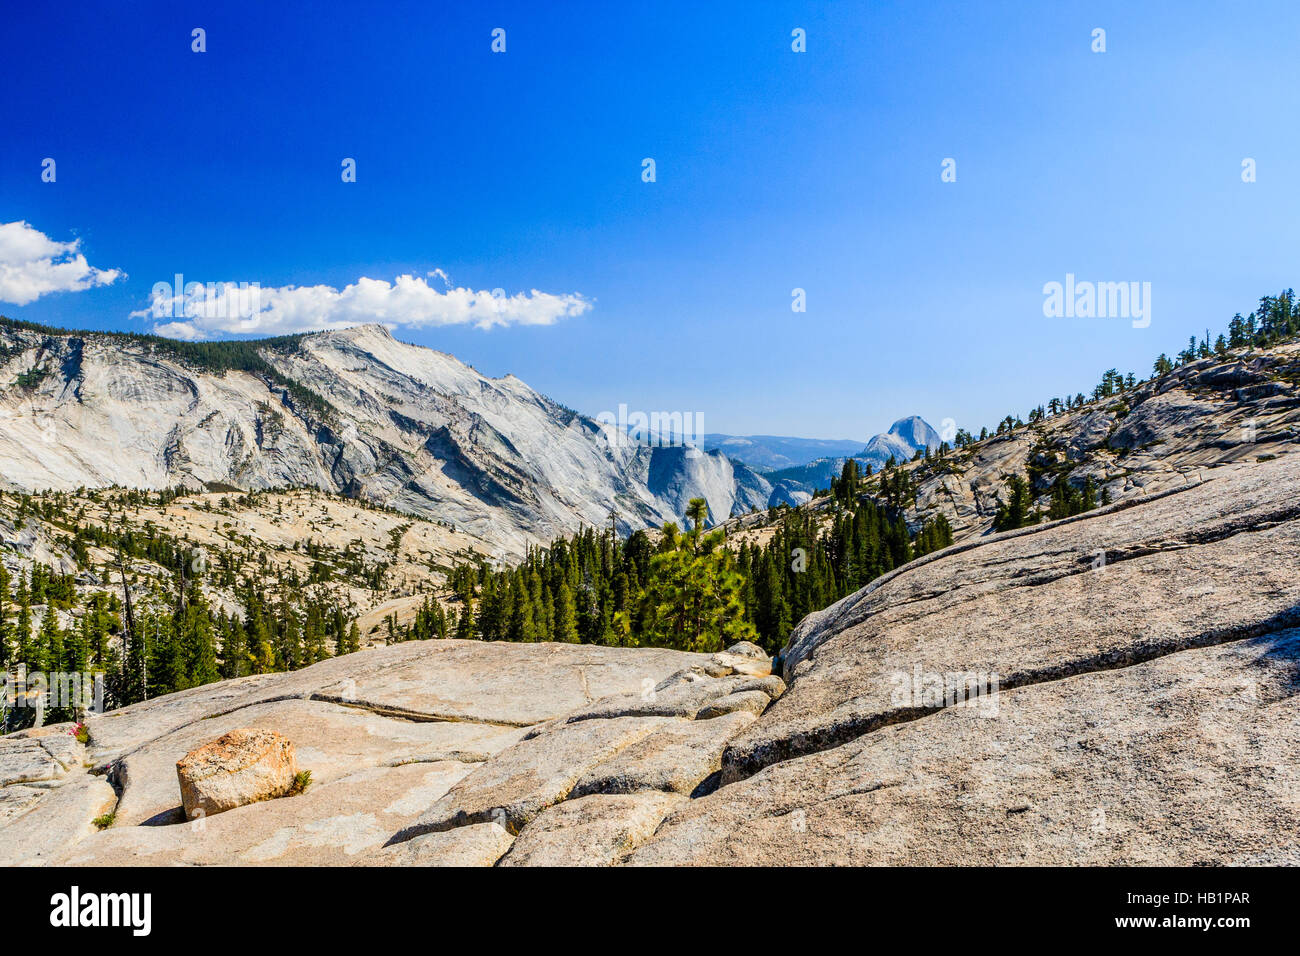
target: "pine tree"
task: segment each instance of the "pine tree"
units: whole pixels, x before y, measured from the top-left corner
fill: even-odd
[[[466,597],[460,613],[455,637],[460,640],[472,640],[477,639],[477,633],[475,629],[472,598]]]
[[[200,686],[220,679],[217,663],[215,640],[211,619],[204,597],[195,586],[191,591],[183,613],[177,624],[179,633],[177,650],[180,662],[180,687]]]
[[[265,616],[259,611],[255,617],[253,625],[248,629],[249,656],[252,674],[270,673],[276,670],[276,663],[272,637]]]
[[[736,571],[733,552],[723,546],[723,535],[720,530],[702,538],[694,532],[680,542],[681,546],[662,551],[651,561],[651,581],[644,594],[649,630],[643,637],[645,643],[697,651],[715,651],[738,640],[752,640],[757,635],[752,625],[745,620],[742,583]]]
[[[20,571],[17,595],[19,608],[14,635],[15,646],[14,659],[16,663],[25,664],[29,671],[41,669],[33,662],[34,655],[31,606],[30,594],[25,574]]]
[[[572,593],[566,582],[561,582],[555,596],[555,619],[553,640],[565,643],[578,643],[578,636],[576,613]]]
[[[1037,522],[1037,516],[1029,514],[1032,503],[1032,497],[1027,481],[1020,475],[1010,475],[1007,481],[1007,499],[998,508],[993,521],[993,530],[998,531],[1012,530]]]
[[[11,608],[10,587],[11,577],[6,567],[0,562],[0,670],[6,669],[11,661],[14,651],[12,636],[14,626],[10,620]]]
[[[325,634],[325,623],[322,617],[320,605],[315,600],[308,602],[303,632],[304,665],[309,665],[324,660],[328,656],[326,647]]]
[[[61,670],[64,653],[64,633],[58,622],[57,614],[53,606],[47,604],[42,620],[37,640],[38,647],[32,669],[49,672]]]

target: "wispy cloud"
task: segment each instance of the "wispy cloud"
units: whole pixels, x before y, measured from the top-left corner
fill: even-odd
[[[80,239],[63,242],[53,240],[24,221],[0,224],[0,301],[25,305],[48,293],[78,291],[111,283],[123,275],[118,269],[101,270],[89,265],[84,255],[78,251]]]
[[[230,282],[205,286],[187,283],[184,290],[162,282],[154,288],[149,308],[132,313],[132,317],[159,319],[153,330],[158,334],[185,339],[202,339],[224,334],[274,335],[335,329],[370,322],[409,327],[469,324],[482,329],[511,325],[551,325],[564,318],[580,315],[591,308],[591,301],[578,293],[554,294],[535,290],[508,295],[501,290],[485,291],[453,286],[444,272],[436,270],[423,277],[402,274],[393,281],[362,277],[340,289],[325,285],[241,288]],[[431,277],[445,287],[440,290],[429,283]]]

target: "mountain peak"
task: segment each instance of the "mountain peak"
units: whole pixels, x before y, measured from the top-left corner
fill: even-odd
[[[333,335],[352,340],[374,336],[379,336],[391,340],[395,340],[388,325],[377,322],[370,322],[347,327],[335,330],[327,330],[313,334],[322,335]]]
[[[941,442],[940,434],[920,416],[914,415],[897,420],[891,425],[888,434],[898,437],[917,450],[923,449],[927,447],[937,448]]]

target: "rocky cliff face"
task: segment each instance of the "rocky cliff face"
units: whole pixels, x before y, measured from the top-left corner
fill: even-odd
[[[710,657],[662,650],[432,641],[364,651],[302,670],[209,685],[93,718],[86,746],[52,728],[0,740],[0,862],[86,864],[176,863],[433,865],[1126,863],[1197,864],[1300,863],[1300,524],[1300,457],[1277,445],[1278,456],[1201,469],[1200,478],[1064,520],[967,541],[914,561],[797,626],[778,674],[748,646]],[[239,807],[196,824],[182,821],[174,765],[185,753],[238,727],[284,733],[314,781],[307,793]]]
[[[714,521],[766,504],[772,489],[765,479],[717,452],[688,455],[685,449],[611,444],[593,421],[566,409],[512,377],[490,379],[449,355],[399,342],[378,325],[312,335],[260,352],[277,377],[236,370],[215,373],[143,341],[97,335],[55,335],[5,326],[0,331],[0,478],[9,489],[34,490],[118,485],[142,488],[223,486],[250,489],[291,486],[321,488],[446,522],[509,554],[587,525],[606,524],[612,508],[625,530],[679,520],[690,497],[705,496]]]
[[[1226,463],[1263,460],[1292,450],[1300,432],[1300,344],[1247,352],[1227,359],[1205,358],[1107,399],[1017,429],[935,461],[907,465],[917,477],[919,488],[915,507],[908,510],[909,525],[918,526],[925,517],[943,512],[960,538],[988,532],[1009,474],[1029,475],[1038,506],[1046,508],[1053,483],[1062,480],[1079,489],[1089,477],[1116,502],[1197,482],[1212,468]]]

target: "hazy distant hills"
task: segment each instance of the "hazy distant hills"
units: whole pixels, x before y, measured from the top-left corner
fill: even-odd
[[[821,458],[852,455],[863,448],[863,442],[856,440],[814,439],[765,435],[740,436],[712,433],[703,435],[703,447],[710,450],[717,449],[729,457],[743,462],[753,468],[770,471],[800,466]]]
[[[887,432],[875,435],[866,444],[843,454],[815,459],[797,466],[771,470],[766,475],[780,494],[791,504],[800,503],[801,493],[809,495],[816,490],[829,487],[831,478],[839,475],[846,460],[851,457],[877,471],[892,457],[898,463],[909,461],[917,451],[927,448],[937,449],[942,442],[939,433],[918,415],[897,420]]]

